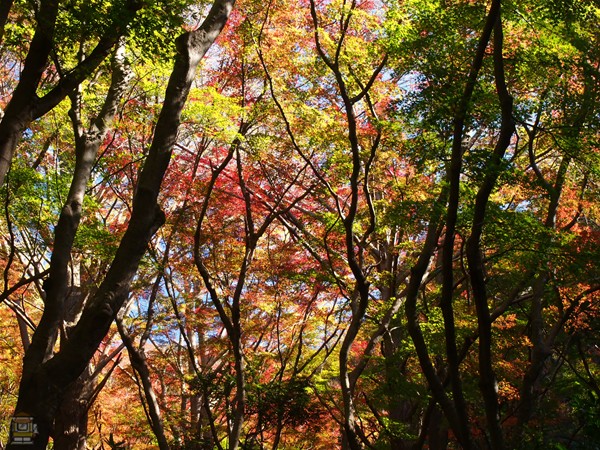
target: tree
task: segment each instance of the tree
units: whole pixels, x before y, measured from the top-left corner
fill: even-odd
[[[15,149],[22,133],[26,130],[32,121],[42,116],[52,109],[83,81],[92,74],[101,62],[105,59],[124,33],[136,13],[142,6],[139,2],[126,2],[124,7],[112,12],[113,22],[108,26],[91,53],[74,67],[64,74],[58,83],[50,89],[48,93],[41,97],[37,95],[38,88],[52,51],[59,9],[59,2],[54,0],[40,2],[36,15],[37,25],[16,87],[0,121],[0,184],[3,184],[11,163]]]
[[[232,8],[233,2],[215,2],[201,28],[184,34],[177,41],[177,56],[165,97],[164,105],[155,130],[153,141],[140,176],[129,225],[105,278],[97,291],[84,309],[79,320],[54,356],[49,356],[64,312],[64,299],[67,258],[55,248],[51,271],[55,270],[57,275],[50,277],[51,283],[46,283],[47,296],[44,311],[25,356],[19,397],[15,413],[28,412],[34,418],[39,433],[35,440],[35,448],[45,448],[51,431],[52,421],[66,388],[80,375],[106,334],[110,325],[129,294],[130,285],[150,239],[164,221],[164,215],[157,204],[162,179],[167,168],[179,124],[179,118],[192,82],[196,67],[223,27]],[[65,240],[65,254],[70,251],[78,219],[73,210],[79,206],[80,202],[65,205],[61,218],[66,230],[63,235],[60,224],[54,241]]]

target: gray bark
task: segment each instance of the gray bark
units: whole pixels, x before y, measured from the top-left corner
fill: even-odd
[[[115,114],[126,85],[128,74],[121,46],[115,54],[113,65],[113,75],[110,87],[101,112],[88,131],[84,132],[79,121],[76,98],[72,99],[73,107],[70,112],[75,132],[76,163],[70,189],[55,229],[55,237],[49,275],[44,284],[46,294],[44,312],[36,331],[24,362],[24,372],[25,376],[50,357],[67,308],[65,304],[69,289],[69,272],[68,267],[71,260],[71,251],[81,216],[85,190],[99,149]]]

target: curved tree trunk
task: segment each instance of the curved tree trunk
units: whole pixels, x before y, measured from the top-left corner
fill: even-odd
[[[156,438],[157,438],[158,444],[160,450],[169,450],[169,445],[166,436],[161,416],[157,398],[151,382],[150,373],[143,350],[135,348],[132,339],[127,332],[119,318],[117,322],[121,337],[127,349],[131,365],[136,374],[138,379],[144,393],[147,411],[150,419],[149,423]]]
[[[139,178],[138,188],[134,198],[131,219],[104,280],[85,308],[78,323],[74,326],[68,339],[57,354],[47,359],[46,352],[53,340],[53,332],[58,325],[55,318],[61,315],[55,311],[43,315],[29,350],[25,356],[23,377],[21,381],[15,413],[26,413],[32,416],[38,431],[32,450],[45,450],[49,439],[54,418],[67,389],[81,374],[93,356],[116,316],[129,294],[131,282],[136,273],[141,260],[153,235],[164,222],[164,215],[157,203],[162,181],[170,161],[180,122],[180,116],[187,98],[199,62],[225,25],[235,0],[216,0],[202,26],[196,31],[185,33],[177,39],[177,55],[151,146]],[[14,450],[22,447],[11,442],[6,449]]]
[[[494,151],[488,164],[488,170],[484,181],[480,187],[476,197],[471,234],[467,242],[467,258],[477,315],[479,339],[479,367],[480,389],[483,398],[490,440],[491,448],[500,450],[504,448],[504,439],[500,422],[496,378],[493,368],[492,359],[492,322],[489,307],[481,242],[487,206],[490,196],[500,174],[502,161],[510,143],[515,127],[513,117],[513,100],[508,92],[504,73],[503,50],[503,33],[500,11],[494,28],[494,66],[496,90],[501,109],[502,117],[500,135]]]

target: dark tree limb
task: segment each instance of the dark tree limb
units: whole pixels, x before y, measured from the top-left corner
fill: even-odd
[[[0,185],[4,184],[5,177],[10,167],[14,152],[21,135],[34,120],[42,116],[56,106],[80,84],[91,75],[111,51],[125,33],[128,24],[143,5],[136,0],[129,0],[119,19],[109,26],[106,34],[102,36],[91,54],[63,76],[56,86],[41,98],[36,93],[53,47],[55,25],[59,7],[59,0],[42,0],[37,18],[38,24],[27,55],[21,76],[0,123]]]
[[[157,201],[163,178],[169,163],[180,123],[180,116],[188,95],[199,62],[224,27],[234,4],[234,0],[216,0],[199,30],[185,33],[176,40],[177,53],[173,70],[168,84],[162,109],[157,123],[153,140],[139,178],[138,188],[134,198],[131,219],[104,280],[85,308],[78,323],[74,326],[67,341],[56,354],[46,361],[39,364],[41,351],[36,352],[37,365],[30,364],[28,376],[23,378],[20,388],[16,411],[31,413],[38,427],[39,434],[35,441],[34,450],[42,450],[46,448],[54,415],[67,387],[74,382],[88,364],[129,294],[132,280],[136,273],[141,260],[153,235],[164,222],[164,214],[159,207]],[[7,449],[14,450],[19,445],[9,444]]]
[[[492,362],[492,320],[488,304],[488,299],[483,254],[481,247],[481,239],[484,226],[487,204],[501,172],[503,159],[515,130],[515,124],[512,116],[513,112],[513,100],[507,90],[504,70],[503,51],[503,32],[500,11],[494,27],[494,68],[496,89],[501,111],[501,125],[500,134],[493,153],[488,163],[485,178],[476,196],[471,233],[466,245],[467,253],[468,268],[477,314],[479,341],[479,368],[480,390],[483,398],[490,439],[490,445],[492,449],[500,450],[504,448],[504,440],[500,422],[497,392],[497,383]]]

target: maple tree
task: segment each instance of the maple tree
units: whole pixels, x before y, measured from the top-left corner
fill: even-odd
[[[37,430],[34,448],[86,448],[234,449],[251,448],[587,448],[598,446],[598,213],[600,47],[597,26],[600,10],[597,3],[573,0],[531,2],[407,0],[399,3],[346,0],[269,1],[161,2],[75,2],[14,0],[0,7],[1,81],[2,274],[0,359],[1,440],[8,443],[11,412],[32,414]]]

